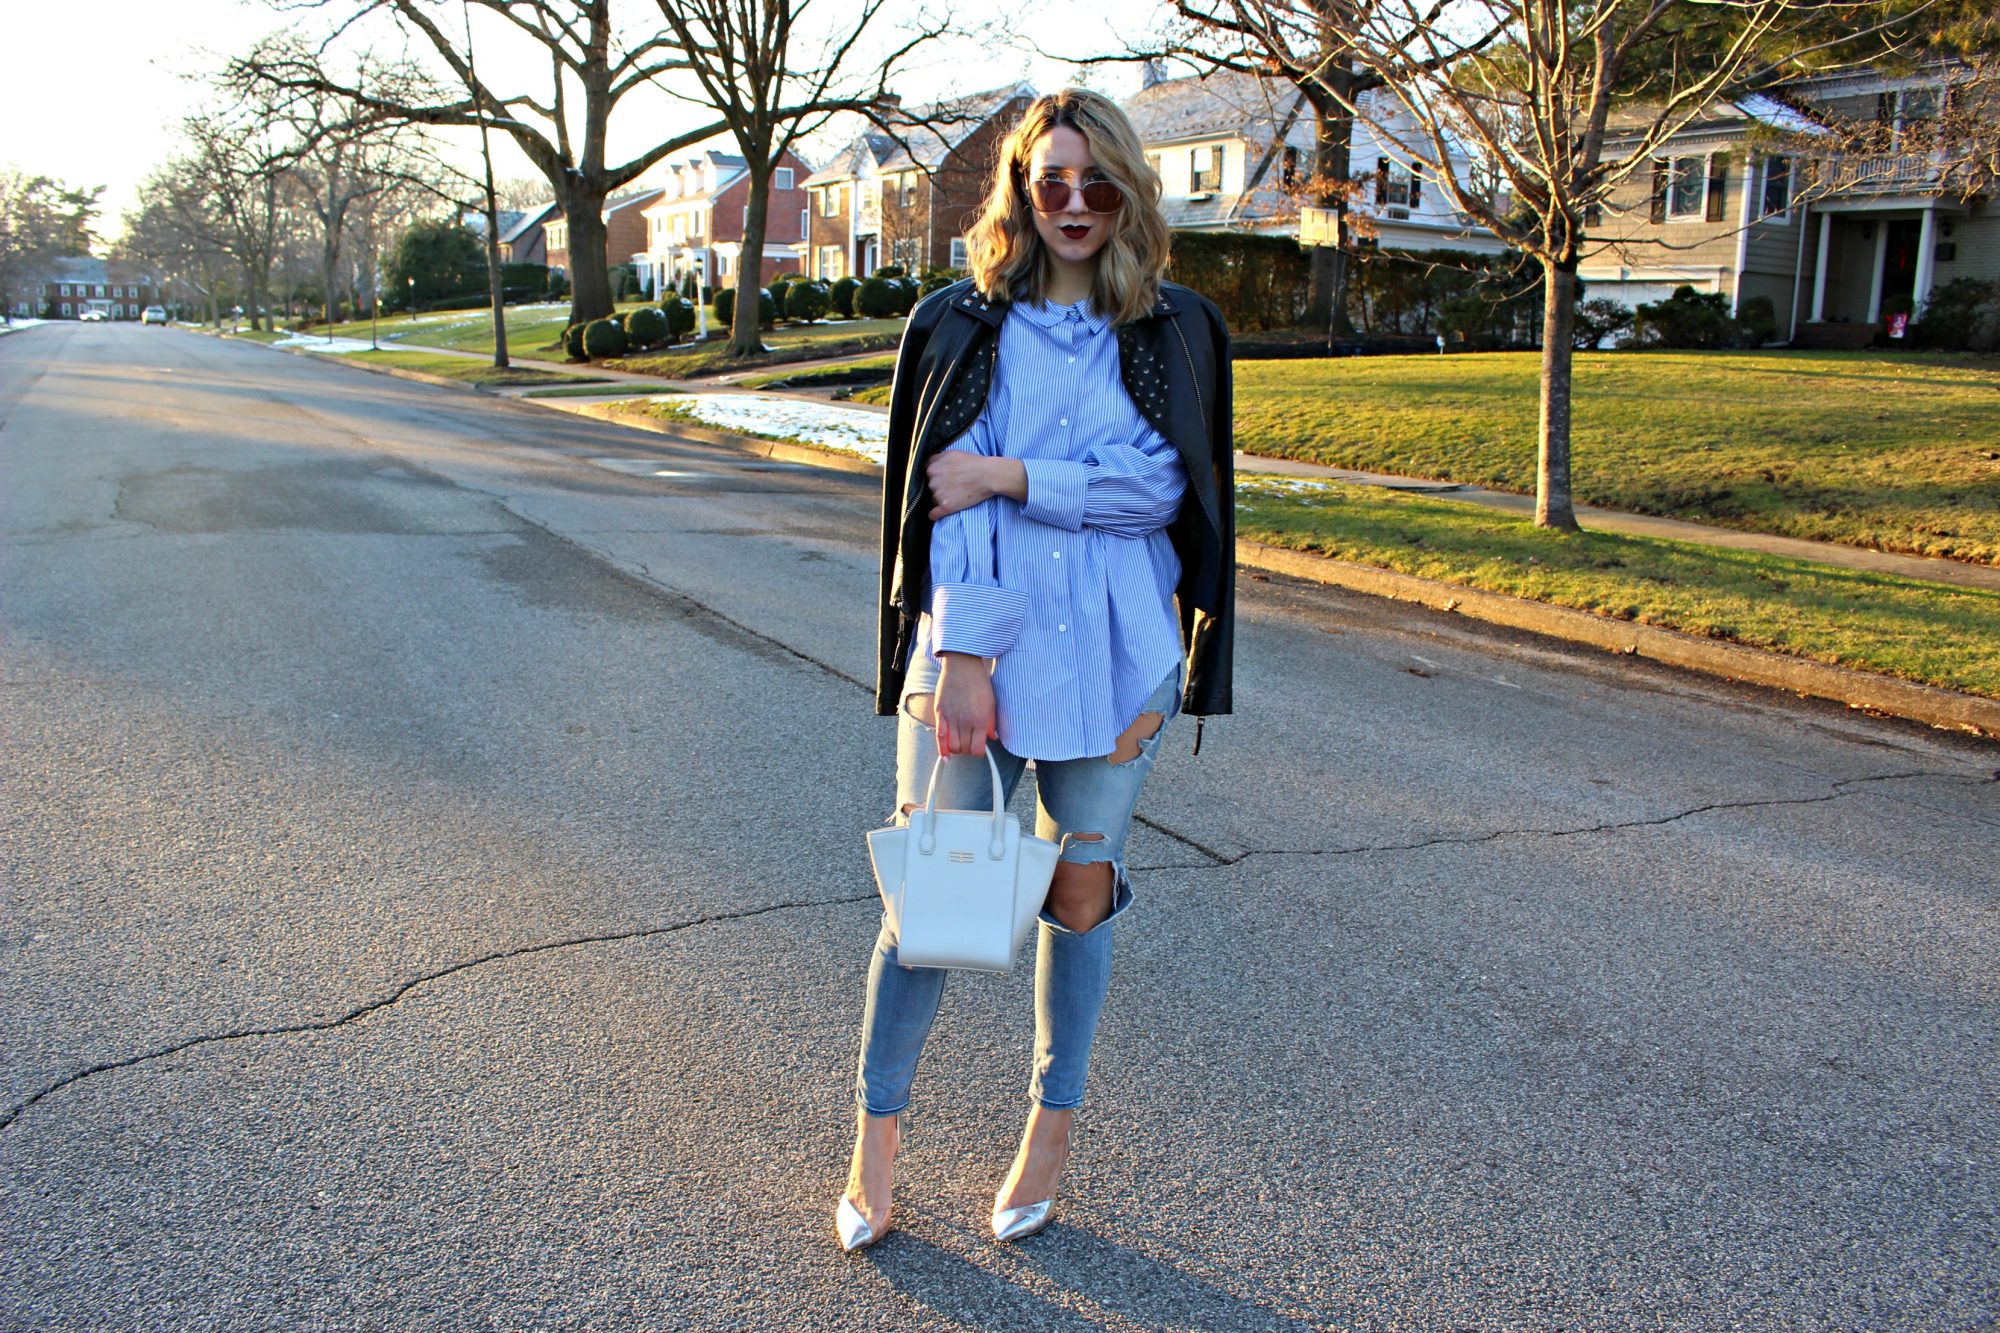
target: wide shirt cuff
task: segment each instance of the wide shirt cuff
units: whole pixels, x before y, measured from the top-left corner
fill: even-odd
[[[966,583],[947,583],[936,586],[932,596],[930,642],[925,646],[933,658],[949,651],[985,658],[997,658],[1014,646],[1027,613],[1028,601],[1025,593],[994,585]]]
[[[1022,459],[1027,478],[1027,494],[1022,506],[1023,515],[1033,520],[1070,531],[1081,530],[1083,526],[1090,468],[1072,459]]]

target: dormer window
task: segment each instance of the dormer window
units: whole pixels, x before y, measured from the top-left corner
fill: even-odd
[[[1211,145],[1190,149],[1190,192],[1197,195],[1214,192],[1218,187],[1221,173],[1221,150],[1219,146]]]

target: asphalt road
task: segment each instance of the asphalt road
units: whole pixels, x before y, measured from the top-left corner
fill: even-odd
[[[1236,717],[1171,733],[1131,844],[1141,901],[1119,928],[1117,975],[1057,1226],[1015,1249],[991,1244],[983,1220],[1025,1113],[1029,975],[954,981],[920,1081],[891,1240],[855,1259],[833,1247],[830,1209],[844,1174],[861,973],[877,917],[860,835],[888,812],[891,724],[870,712],[873,494],[866,483],[172,330],[60,324],[0,339],[0,710],[6,915],[0,923],[0,1328],[73,1330],[874,1329],[1982,1329],[2000,1322],[2000,748],[1279,580],[1244,581]]]

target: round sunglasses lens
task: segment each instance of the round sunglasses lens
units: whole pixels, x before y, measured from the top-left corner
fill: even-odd
[[[1113,182],[1100,180],[1087,183],[1082,188],[1082,194],[1085,205],[1090,211],[1097,213],[1111,213],[1122,207],[1123,197],[1120,187]]]
[[[1068,206],[1071,188],[1067,182],[1059,179],[1054,180],[1038,179],[1031,183],[1033,205],[1039,212],[1062,212]],[[1086,191],[1086,204],[1088,204],[1088,195]]]

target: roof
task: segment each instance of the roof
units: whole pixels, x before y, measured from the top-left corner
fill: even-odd
[[[880,173],[915,167],[934,171],[969,137],[1018,99],[1031,99],[1036,95],[1032,85],[1018,83],[939,101],[890,119],[889,128],[872,125],[825,166],[805,180],[808,186],[854,179],[872,169]]]
[[[649,189],[606,200],[603,207],[603,216],[608,219],[615,214],[634,207],[643,207],[657,201],[664,195],[664,191],[659,189]]]
[[[44,280],[52,282],[118,283],[137,282],[153,284],[157,281],[146,269],[132,263],[89,256],[57,258],[49,262]]]
[[[1270,142],[1287,120],[1311,122],[1309,116],[1294,117],[1303,96],[1293,83],[1220,69],[1203,75],[1161,81],[1141,90],[1121,104],[1141,140],[1148,147],[1182,141],[1230,136],[1257,142]]]
[[[501,229],[501,242],[510,244],[518,242],[525,234],[538,225],[544,225],[551,215],[559,213],[559,205],[554,201],[549,201],[519,212],[513,225],[503,225]]]

